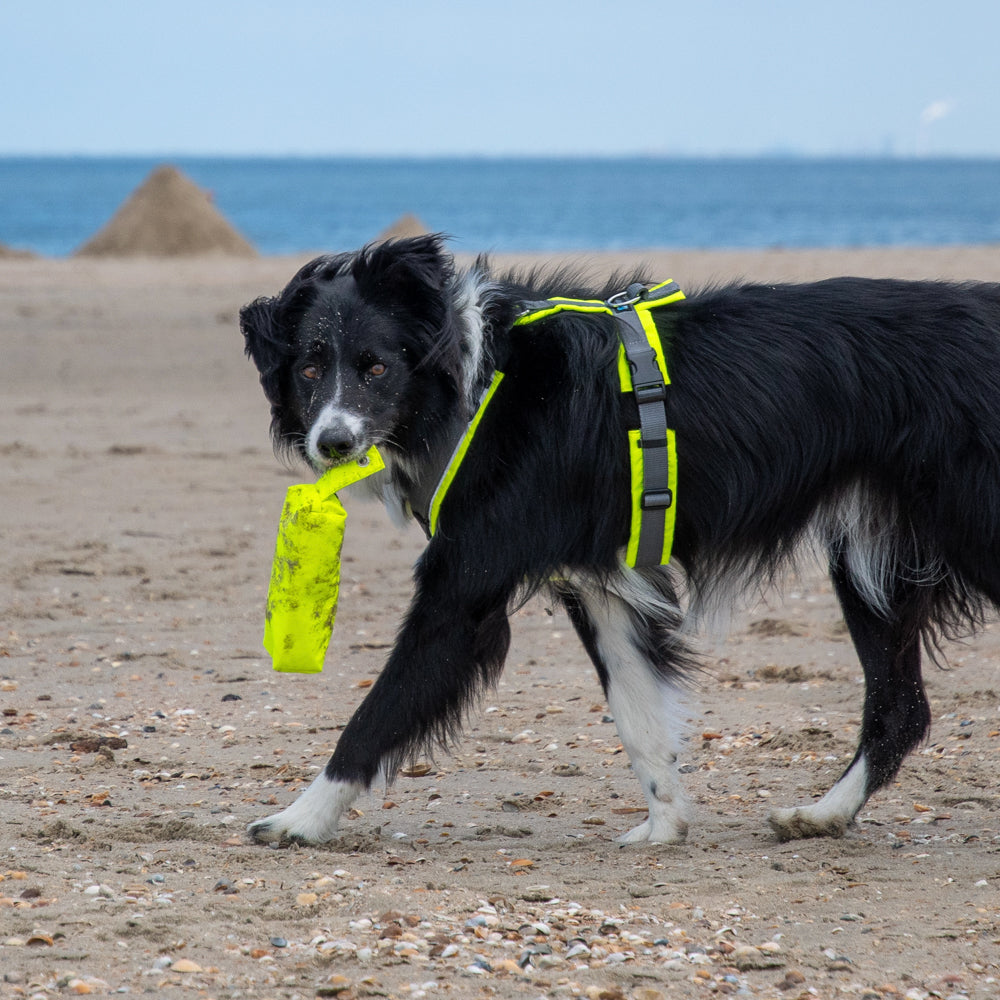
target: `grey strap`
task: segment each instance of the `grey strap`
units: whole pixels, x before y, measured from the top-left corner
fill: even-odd
[[[640,320],[631,303],[611,303],[632,375],[634,396],[638,407],[640,427],[640,445],[643,450],[643,494],[639,537],[635,565],[639,567],[660,565],[662,561],[665,527],[664,511],[672,505],[673,497],[669,485],[669,459],[667,446],[666,387],[653,350]]]

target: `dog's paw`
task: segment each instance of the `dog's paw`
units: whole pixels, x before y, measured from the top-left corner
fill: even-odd
[[[272,844],[290,843],[297,844],[321,844],[330,840],[337,835],[337,827],[335,823],[331,826],[310,822],[308,817],[303,818],[292,813],[294,805],[288,809],[253,822],[246,827],[249,836],[254,842]]]
[[[820,812],[813,806],[799,807],[773,810],[768,817],[768,821],[773,831],[780,841],[818,837],[844,837],[850,820],[843,815],[826,811]]]
[[[680,818],[674,817],[654,825],[649,819],[617,838],[618,843],[625,844],[641,844],[645,843],[660,844],[681,844],[685,842],[688,834],[688,822]]]
[[[331,780],[322,772],[289,807],[278,813],[253,822],[248,827],[247,832],[253,840],[263,843],[281,843],[322,844],[334,838],[337,834],[339,819],[363,788],[360,784]]]
[[[292,831],[289,824],[283,819],[284,813],[278,813],[250,823],[246,829],[247,834],[254,842],[266,844],[299,843],[308,843],[312,842],[300,833]]]
[[[255,821],[249,824],[246,831],[251,840],[258,843],[279,843],[284,839],[288,839],[279,820],[281,814],[277,814]]]
[[[826,794],[816,802],[798,807],[774,810],[768,817],[772,830],[780,841],[817,837],[843,837],[867,798],[869,771],[865,755],[860,752],[848,769]]]

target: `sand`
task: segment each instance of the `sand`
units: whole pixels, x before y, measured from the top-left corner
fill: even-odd
[[[690,706],[692,738],[682,763],[697,812],[688,845],[622,848],[613,839],[643,819],[642,800],[591,669],[563,614],[536,602],[516,615],[509,666],[455,750],[363,799],[337,842],[318,848],[269,849],[246,842],[245,824],[288,803],[323,763],[382,662],[407,603],[420,532],[395,533],[379,508],[351,500],[339,618],[324,675],[275,675],[260,649],[262,610],[277,519],[286,485],[305,476],[282,467],[269,451],[267,408],[236,328],[240,304],[281,287],[301,260],[209,258],[186,260],[0,259],[3,577],[0,581],[0,800],[5,820],[0,848],[0,997],[126,992],[202,997],[705,997],[1000,997],[1000,641],[993,627],[968,644],[949,646],[949,670],[927,669],[933,733],[844,839],[777,844],[766,828],[768,808],[805,800],[828,787],[852,755],[862,696],[860,673],[827,582],[809,571],[735,621],[729,639],[705,646],[705,671]],[[768,280],[855,274],[1000,279],[1000,247],[931,250],[629,254],[586,258],[596,272],[648,260],[651,272],[690,286],[740,275]]]

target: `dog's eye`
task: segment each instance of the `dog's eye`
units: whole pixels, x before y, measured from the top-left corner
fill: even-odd
[[[371,376],[378,377],[384,375],[388,367],[384,363],[376,362],[370,366],[369,373]]]
[[[321,376],[321,372],[318,366],[314,365],[308,365],[299,370],[302,377],[309,380],[318,380]]]

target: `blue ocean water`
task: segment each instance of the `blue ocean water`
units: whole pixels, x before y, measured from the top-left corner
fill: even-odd
[[[735,248],[913,245],[1000,243],[1000,160],[795,159],[353,159],[179,158],[169,160],[212,194],[220,210],[263,254],[350,249],[370,240],[405,213],[415,213],[429,228],[453,235],[456,249],[470,251],[625,249],[656,247]],[[67,255],[97,231],[162,158],[0,158],[0,242],[46,255]]]

